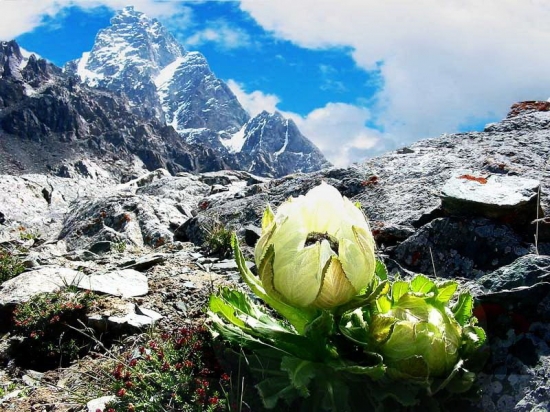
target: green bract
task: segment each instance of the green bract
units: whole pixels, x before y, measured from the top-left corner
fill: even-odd
[[[322,183],[303,196],[292,198],[280,205],[275,216],[268,206],[262,220],[262,235],[256,246],[255,253],[256,264],[259,269],[259,277],[266,292],[277,299],[296,307],[329,309],[346,303],[362,290],[370,285],[374,275],[375,264],[374,241],[368,224],[361,210],[331,186]]]
[[[445,379],[485,342],[485,332],[474,324],[478,321],[472,316],[473,300],[468,293],[460,294],[452,310],[449,304],[458,286],[456,282],[450,281],[439,284],[422,275],[418,275],[409,282],[395,280],[387,292],[378,297],[375,304],[363,312],[365,322],[363,335],[353,334],[343,330],[344,334],[363,342],[370,350],[381,354],[388,369],[388,374],[394,378],[425,381],[435,378]]]

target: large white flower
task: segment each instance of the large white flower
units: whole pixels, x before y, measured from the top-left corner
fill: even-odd
[[[361,210],[348,199],[344,197],[332,186],[323,183],[308,192],[305,196],[290,199],[279,206],[275,216],[268,206],[262,221],[262,235],[256,246],[255,253],[256,264],[259,269],[259,275],[266,292],[289,304],[300,307],[332,308],[347,302],[372,282],[375,269],[374,241],[368,224]]]

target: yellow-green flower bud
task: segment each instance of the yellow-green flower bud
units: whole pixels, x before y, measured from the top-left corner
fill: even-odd
[[[290,199],[279,206],[275,216],[269,207],[265,211],[262,223],[262,235],[256,246],[255,257],[260,279],[267,293],[289,304],[299,307],[315,307],[329,309],[346,303],[372,282],[375,268],[374,240],[369,226],[362,211],[348,199],[344,197],[332,186],[323,183],[308,192],[305,196]]]

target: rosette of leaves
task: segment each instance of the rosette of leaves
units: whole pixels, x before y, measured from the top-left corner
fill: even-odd
[[[290,307],[275,301],[275,309],[282,317],[276,315],[250,295],[240,291],[224,288],[210,297],[209,312],[213,332],[231,344],[225,354],[240,357],[247,365],[266,408],[281,410],[286,406],[288,410],[321,411],[403,410],[429,407],[431,411],[444,409],[447,401],[457,404],[457,394],[466,399],[476,396],[472,387],[476,369],[483,364],[479,349],[485,341],[485,334],[472,315],[473,301],[469,294],[463,293],[456,297],[457,284],[453,282],[437,284],[421,274],[409,282],[397,281],[391,284],[386,280],[387,274],[384,264],[377,262],[373,286],[345,304],[331,310],[318,309],[314,311]],[[260,282],[247,267],[237,241],[233,238],[234,252],[239,269],[256,296],[271,302]]]
[[[458,283],[453,281],[437,283],[423,275],[417,275],[411,281],[397,280],[390,285],[371,303],[344,314],[340,320],[339,328],[341,333],[366,353],[375,353],[382,356],[385,375],[380,391],[374,393],[376,399],[382,402],[391,398],[406,406],[417,405],[422,402],[439,406],[449,399],[459,399],[455,394],[465,394],[464,398],[474,395],[475,390],[473,386],[475,375],[483,365],[486,353],[480,350],[486,341],[485,331],[476,325],[477,320],[473,315],[473,297],[465,291],[457,296]]]
[[[451,310],[450,305],[458,285],[452,282],[437,285],[424,276],[418,276],[410,282],[399,281],[389,284],[385,267],[375,259],[374,243],[368,222],[359,208],[329,185],[321,184],[302,196],[291,199],[279,206],[276,215],[268,207],[262,219],[262,235],[254,249],[258,277],[247,268],[236,238],[232,237],[235,259],[242,276],[254,295],[276,312],[278,317],[243,292],[225,288],[209,299],[209,314],[214,332],[236,347],[244,347],[242,353],[255,380],[265,408],[281,408],[281,399],[293,410],[356,411],[369,409],[404,407],[419,405],[426,398],[428,404],[446,388],[455,392],[466,392],[471,386],[474,376],[465,363],[485,341],[485,335],[472,318],[472,297],[467,294],[460,295]]]

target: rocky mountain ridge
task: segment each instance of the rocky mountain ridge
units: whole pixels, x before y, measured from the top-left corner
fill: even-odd
[[[261,129],[262,136],[276,144],[278,153],[274,159],[271,145],[262,145],[251,133],[257,129],[257,124],[265,121],[266,114],[261,114],[252,119],[239,102],[229,87],[212,72],[204,56],[197,51],[186,51],[156,19],[150,19],[142,13],[129,6],[118,12],[111,22],[111,26],[99,31],[92,50],[80,59],[67,64],[65,71],[79,76],[88,86],[104,88],[117,92],[122,92],[128,97],[133,111],[146,118],[154,118],[171,125],[187,143],[203,145],[213,150],[234,169],[245,170],[261,175],[277,177],[296,172],[311,172],[330,165],[319,150],[292,125],[292,145],[285,146],[289,121],[277,113],[270,116],[271,127]],[[249,142],[245,145],[227,144],[235,140]]]
[[[204,147],[185,143],[175,131],[155,118],[145,120],[132,112],[130,102],[122,95],[86,86],[75,77],[65,74],[56,66],[32,55],[25,60],[16,42],[0,43],[0,61],[3,65],[0,80],[0,172],[11,174],[50,172],[64,177],[82,161],[93,160],[119,180],[127,180],[145,172],[161,167],[175,173],[183,171],[217,170],[229,167],[213,150]]]

